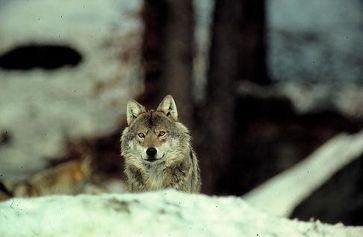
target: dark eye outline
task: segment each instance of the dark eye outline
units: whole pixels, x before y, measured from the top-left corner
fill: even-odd
[[[164,131],[160,131],[158,134],[159,137],[165,136],[166,134],[166,132]]]
[[[140,132],[140,133],[137,134],[138,137],[142,139],[144,139],[145,138],[145,134]]]

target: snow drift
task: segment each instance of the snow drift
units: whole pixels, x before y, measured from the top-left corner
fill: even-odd
[[[6,237],[19,236],[37,237],[48,236],[134,236],[234,236],[242,237],[247,236],[287,236],[291,237],[326,236],[337,237],[341,236],[348,237],[363,237],[363,227],[345,227],[341,224],[333,225],[322,224],[318,222],[303,222],[270,216],[252,208],[240,198],[234,197],[210,197],[202,195],[182,193],[170,190],[160,192],[136,194],[117,194],[67,196],[51,196],[27,199],[13,199],[0,203],[0,236]]]

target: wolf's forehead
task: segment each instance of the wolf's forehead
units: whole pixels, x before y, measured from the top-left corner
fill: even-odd
[[[135,121],[134,126],[136,128],[152,129],[159,128],[168,128],[172,126],[171,122],[163,113],[156,111],[148,111],[148,112],[141,114],[137,120]]]

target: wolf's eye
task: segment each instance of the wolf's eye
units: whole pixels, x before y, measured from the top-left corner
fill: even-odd
[[[137,133],[138,137],[142,139],[145,138],[145,134],[143,133],[138,133],[138,135]]]
[[[165,135],[167,133],[164,131],[160,131],[158,135],[160,137]]]

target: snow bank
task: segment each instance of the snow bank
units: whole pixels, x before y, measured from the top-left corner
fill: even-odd
[[[363,237],[363,227],[345,227],[341,225],[328,225],[317,222],[307,223],[269,216],[253,209],[240,198],[234,197],[209,197],[202,195],[181,193],[174,191],[168,190],[163,192],[118,195],[114,194],[108,194],[97,196],[88,195],[74,196],[52,196],[28,199],[11,199],[0,204],[0,236],[6,237],[19,236],[37,237],[60,236],[165,236],[236,236],[240,237],[247,236],[287,236],[291,237],[326,236],[337,237],[341,236],[348,237]]]
[[[360,158],[363,152],[363,131],[354,135],[340,134],[330,140],[305,159],[297,164],[293,167],[275,176],[243,196],[247,201],[255,207],[277,216],[289,216],[294,209],[305,199],[330,179],[336,173],[341,169],[356,159]]]

